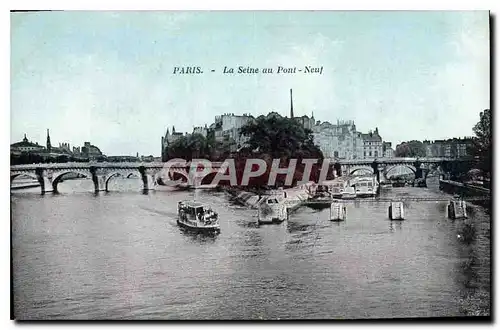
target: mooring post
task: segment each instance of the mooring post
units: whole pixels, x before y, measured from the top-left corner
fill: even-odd
[[[341,203],[333,202],[330,206],[330,221],[342,221],[346,220],[346,207]]]
[[[403,202],[391,202],[391,203],[388,209],[389,217],[390,220],[404,220],[404,206]]]
[[[448,205],[448,218],[453,220],[458,219],[463,219],[467,218],[466,206],[466,202],[462,199],[460,200],[450,200],[449,204]]]

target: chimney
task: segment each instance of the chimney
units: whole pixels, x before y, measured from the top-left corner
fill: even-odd
[[[290,118],[294,118],[293,109],[293,102],[292,89],[290,89],[290,100],[291,102],[290,107],[291,105],[290,112]]]

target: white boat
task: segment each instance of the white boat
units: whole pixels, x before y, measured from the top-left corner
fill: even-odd
[[[378,186],[376,179],[374,176],[366,176],[362,177],[358,177],[354,185],[357,197],[372,197],[376,196],[376,194]]]
[[[258,223],[261,224],[278,223],[282,222],[287,219],[288,215],[288,211],[286,206],[284,197],[281,195],[271,195],[263,198],[258,208]]]
[[[344,199],[355,199],[356,197],[356,192],[354,187],[346,187],[344,191],[342,193],[341,198]]]
[[[199,202],[187,200],[178,202],[178,216],[177,223],[182,227],[193,230],[201,232],[220,232],[220,226],[218,218],[218,214],[209,207]]]
[[[334,180],[333,181],[329,186],[329,190],[332,198],[341,198],[344,191],[347,188],[348,184],[347,180],[341,179],[343,178],[339,178]]]
[[[317,208],[329,207],[331,203],[332,199],[332,197],[329,191],[329,186],[325,185],[319,185],[315,191],[314,195],[308,199],[312,202],[314,203],[309,206],[319,207]]]

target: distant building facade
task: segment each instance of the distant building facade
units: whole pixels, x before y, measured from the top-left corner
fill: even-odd
[[[362,159],[374,159],[378,157],[384,157],[384,145],[381,137],[378,132],[378,128],[373,132],[366,134],[361,133],[356,130],[356,126],[353,121],[346,121],[338,120],[335,125],[328,122],[323,122],[317,121],[312,129],[315,143],[323,153],[326,158],[343,160]],[[389,150],[386,155],[390,155]]]
[[[11,153],[32,152],[42,151],[45,150],[45,147],[36,143],[30,142],[27,138],[25,133],[22,141],[14,143],[10,145],[10,149]]]
[[[98,147],[90,144],[90,142],[85,142],[84,147],[75,147],[71,148],[70,144],[66,142],[60,143],[59,142],[58,147],[52,146],[49,129],[47,129],[46,147],[38,144],[27,140],[26,133],[22,141],[11,144],[11,155],[20,155],[24,153],[28,153],[32,155],[37,155],[42,157],[42,159],[50,159],[56,157],[65,156],[66,159],[82,159],[86,158],[94,160],[98,158],[101,159],[105,157]],[[58,157],[58,161],[62,161]]]
[[[171,134],[168,128],[167,128],[165,136],[161,136],[161,155],[162,161],[167,161],[167,151],[169,146],[171,145],[181,137],[185,135],[181,132],[176,132],[175,130],[175,126],[172,126],[172,132]]]
[[[307,115],[305,115],[301,117],[294,117],[294,118],[300,125],[306,129],[313,130],[316,124],[314,117],[314,116],[313,112],[310,119]]]
[[[370,132],[366,134],[362,134],[363,144],[363,159],[372,159],[384,157],[384,153],[383,142],[381,137],[379,134],[377,127],[374,132]]]
[[[383,152],[384,158],[390,158],[394,157],[394,153],[395,153],[394,149],[392,147],[392,143],[390,142],[383,142]]]
[[[89,142],[84,142],[84,146],[82,147],[81,148],[81,152],[82,156],[86,158],[93,159],[103,155],[99,148],[93,145]]]
[[[473,137],[465,137],[463,138],[456,138],[444,140],[433,140],[435,141],[424,140],[423,143],[426,149],[426,157],[433,157],[456,158],[461,158],[470,156],[469,148],[473,146]]]
[[[218,142],[228,141],[232,143],[231,149],[235,149],[233,151],[245,144],[248,140],[248,138],[240,133],[240,129],[245,125],[250,122],[254,120],[254,117],[248,114],[238,115],[233,114],[235,113],[227,113],[222,115],[215,117],[215,122],[213,127],[214,131],[215,140]]]
[[[208,129],[206,124],[204,127],[200,126],[194,127],[193,132],[193,134],[199,134],[206,138],[207,138],[208,134]]]
[[[394,151],[391,147],[391,142],[384,142],[377,128],[372,132],[364,134],[356,130],[356,126],[352,120],[337,120],[337,124],[332,124],[328,121],[324,122],[316,121],[312,112],[310,118],[306,115],[296,117],[294,115],[292,90],[290,90],[290,117],[298,123],[304,128],[312,131],[314,142],[321,150],[325,158],[342,160],[361,159],[371,159],[394,156]],[[225,147],[229,146],[230,151],[233,152],[244,146],[249,138],[239,133],[242,127],[255,119],[251,114],[236,115],[233,113],[226,113],[215,117],[215,121],[207,129],[207,125],[193,128],[193,133],[198,133],[205,137],[212,136],[214,140]],[[184,134],[176,133],[174,127],[170,135],[168,128],[166,135],[161,139],[162,155],[162,160],[166,161],[166,151],[171,144]],[[270,112],[264,117],[282,116],[276,112]]]

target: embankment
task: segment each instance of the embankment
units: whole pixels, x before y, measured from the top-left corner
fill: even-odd
[[[239,188],[229,187],[224,189],[235,201],[241,204],[251,208],[257,208],[261,201],[264,197],[278,192],[282,192],[285,197],[285,201],[287,208],[292,210],[298,208],[302,203],[304,201],[308,199],[309,195],[304,187],[296,187],[287,189],[279,190],[274,190],[267,192],[259,194],[254,192],[245,191]]]
[[[459,195],[465,197],[470,197],[476,199],[472,202],[479,205],[489,206],[491,202],[491,193],[490,189],[474,185],[448,180],[439,180],[439,189],[447,193]]]

